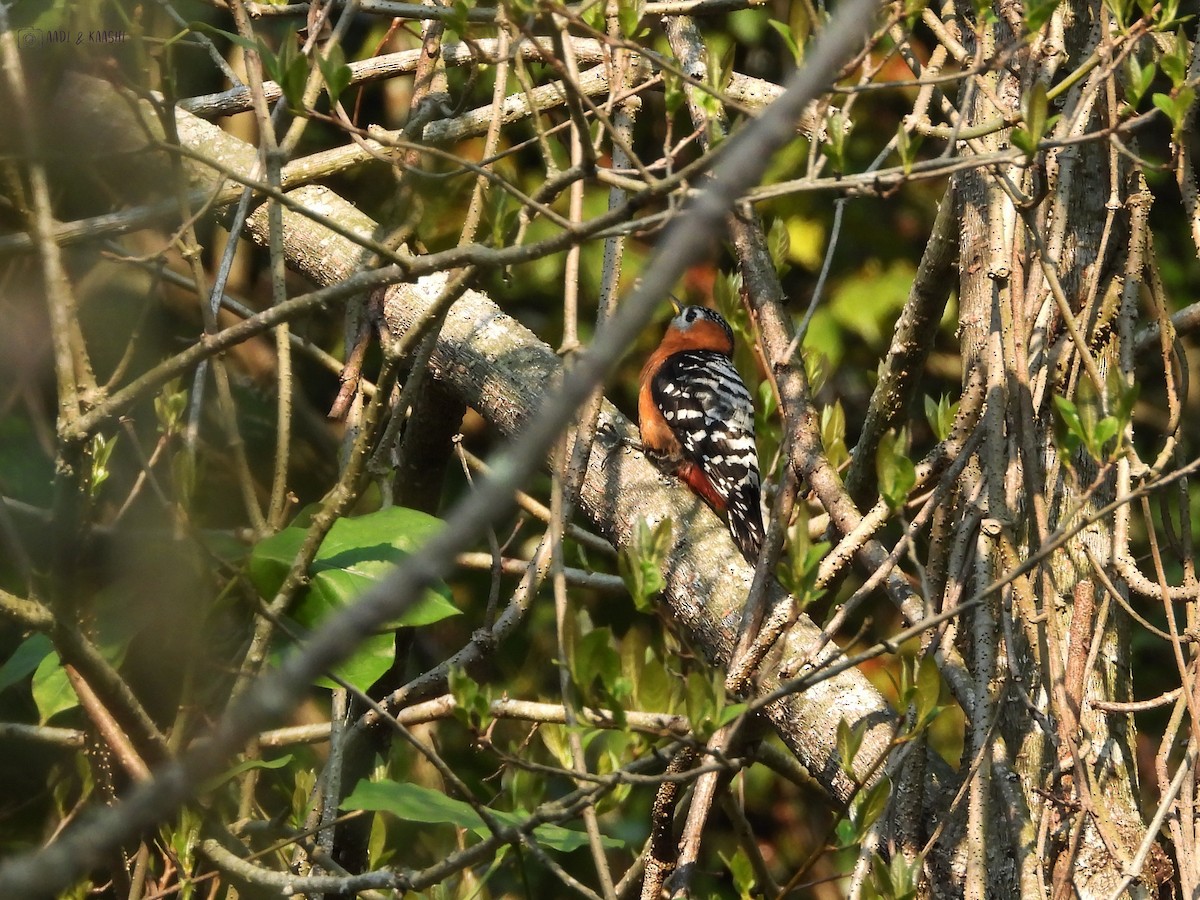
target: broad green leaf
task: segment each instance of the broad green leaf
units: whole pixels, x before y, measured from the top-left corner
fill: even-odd
[[[98,433],[93,436],[90,446],[91,467],[90,478],[88,485],[89,495],[94,498],[98,495],[100,488],[108,480],[110,473],[108,465],[112,452],[118,442],[119,434],[107,439],[103,434]]]
[[[1010,140],[1012,144],[1023,152],[1027,157],[1031,157],[1036,154],[1038,145],[1037,141],[1027,129],[1017,127],[1013,129],[1010,135]]]
[[[747,703],[737,703],[724,706],[721,711],[716,722],[719,728],[729,724],[746,712],[747,707]]]
[[[855,805],[854,821],[859,830],[860,835],[865,836],[870,827],[876,822],[885,810],[891,791],[891,782],[885,775],[864,793]]]
[[[470,804],[447,796],[443,793],[410,783],[361,781],[341,805],[342,810],[365,810],[386,812],[404,821],[432,824],[445,824],[468,830],[482,838],[490,837],[492,833]],[[533,834],[540,846],[562,852],[569,852],[588,845],[586,833],[551,824],[542,824],[533,829]],[[527,813],[491,810],[490,815],[502,826],[518,827],[528,819]],[[624,841],[604,836],[601,841],[608,849],[619,849],[625,846]]]
[[[57,652],[51,652],[43,658],[33,674],[32,685],[32,693],[39,715],[39,723],[44,724],[57,714],[78,706],[78,698],[68,679]]]
[[[309,568],[310,585],[291,613],[296,622],[308,630],[316,629],[325,618],[383,579],[395,565],[419,549],[444,526],[442,521],[415,510],[395,506],[355,518],[342,518],[332,526]],[[387,625],[389,631],[366,639],[353,657],[337,670],[339,676],[364,690],[389,668],[394,658],[394,635],[389,632],[397,627],[426,625],[460,613],[452,602],[449,588],[439,581],[401,615]],[[248,569],[252,583],[266,600],[274,596],[304,542],[305,529],[292,526],[257,544],[251,555]]]
[[[188,390],[180,388],[180,379],[176,378],[165,384],[154,401],[154,407],[160,433],[167,435],[176,434],[181,430],[181,426],[188,399]]]
[[[24,680],[36,670],[45,658],[53,652],[53,647],[49,637],[40,633],[35,633],[22,642],[0,668],[0,691]]]

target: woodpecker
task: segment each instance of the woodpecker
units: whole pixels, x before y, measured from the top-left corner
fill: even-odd
[[[641,371],[638,410],[643,452],[662,470],[681,479],[713,509],[726,515],[731,536],[746,560],[755,564],[764,535],[760,504],[760,478],[754,432],[754,409],[752,397],[732,362],[733,332],[725,320],[716,312],[703,307],[675,305],[676,313],[658,347],[650,356]]]

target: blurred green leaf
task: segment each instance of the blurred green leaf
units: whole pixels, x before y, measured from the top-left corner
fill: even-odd
[[[610,628],[594,628],[581,637],[574,649],[571,660],[572,676],[582,695],[586,698],[593,695],[593,685],[598,681],[604,697],[615,697],[618,693],[618,681],[621,675],[621,663]]]
[[[1059,3],[1059,0],[1032,0],[1026,7],[1025,23],[1029,32],[1034,33],[1040,30],[1053,14]]]
[[[352,71],[345,61],[344,53],[340,44],[333,44],[326,53],[316,53],[317,63],[322,75],[331,104],[336,103],[339,97],[352,81]]]
[[[489,688],[478,683],[460,667],[451,667],[448,676],[448,688],[456,703],[454,713],[457,718],[469,727],[477,731],[483,730],[491,719],[491,693]]]
[[[181,380],[176,378],[165,384],[154,400],[154,407],[160,433],[167,435],[180,433],[183,414],[186,409],[188,398],[188,390],[180,388]]]
[[[719,851],[719,856],[730,873],[738,900],[751,900],[755,895],[754,889],[755,877],[753,865],[743,848],[739,847],[732,856]]]
[[[291,764],[293,758],[292,754],[286,754],[280,757],[272,759],[246,759],[207,781],[203,783],[200,789],[200,794],[209,793],[224,784],[251,770],[270,770],[284,768]]]
[[[876,469],[880,494],[891,509],[900,509],[905,503],[909,494],[916,482],[915,466],[905,454],[907,440],[903,432],[899,433],[890,430],[880,441],[876,454]]]
[[[480,838],[490,837],[492,833],[472,806],[466,802],[454,799],[441,792],[410,783],[360,781],[340,806],[345,811],[358,810],[381,811],[405,821],[432,824],[445,824],[469,830]],[[540,847],[562,852],[570,852],[587,845],[587,834],[553,824],[542,824],[532,830]],[[522,812],[488,809],[489,814],[502,826],[516,827],[525,823],[529,815]],[[603,835],[601,841],[607,849],[623,849],[627,842]]]
[[[855,275],[842,281],[831,301],[830,310],[839,323],[860,336],[872,347],[881,346],[886,336],[890,335],[895,319],[907,301],[909,290],[916,273],[911,262],[902,260],[893,262],[885,267],[876,260],[868,259]]]
[[[631,539],[621,551],[618,561],[619,572],[638,610],[642,612],[650,612],[653,608],[653,599],[666,585],[662,572],[673,541],[671,517],[666,517],[652,528],[642,518],[636,523]]]
[[[25,680],[36,670],[45,658],[54,652],[52,642],[48,636],[40,633],[35,633],[22,641],[0,668],[0,691]]]
[[[767,237],[768,251],[777,275],[783,275],[790,267],[788,262],[790,254],[790,235],[786,224],[782,218],[775,218],[769,227]]]
[[[792,56],[793,60],[797,66],[801,65],[803,58],[803,52],[791,28],[786,24],[774,19],[768,19],[768,25],[778,33]]]
[[[916,689],[914,695],[914,714],[915,724],[918,729],[926,727],[939,710],[938,702],[941,694],[941,676],[932,654],[922,656],[918,665]]]

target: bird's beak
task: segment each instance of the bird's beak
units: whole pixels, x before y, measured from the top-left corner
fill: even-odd
[[[673,296],[668,297],[673,308],[674,314],[677,315],[682,312],[682,306],[678,299]]]

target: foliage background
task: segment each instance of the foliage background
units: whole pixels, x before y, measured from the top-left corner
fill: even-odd
[[[325,417],[339,389],[338,366],[355,338],[340,312],[323,312],[292,322],[292,334],[327,355],[294,352],[290,374],[281,374],[276,342],[264,334],[239,344],[224,357],[231,403],[224,407],[211,380],[192,435],[188,429],[196,391],[190,374],[139,398],[71,460],[63,451],[54,352],[62,333],[37,256],[5,244],[1,261],[0,526],[5,534],[0,584],[10,595],[44,601],[62,621],[38,630],[11,613],[0,625],[0,721],[37,728],[2,728],[0,837],[6,856],[38,848],[85,808],[123,793],[132,774],[95,733],[95,710],[80,702],[60,658],[74,628],[90,639],[177,752],[226,708],[261,607],[284,579],[301,531],[267,537],[286,525],[304,527],[342,471],[358,425]],[[575,703],[687,715],[701,740],[720,722],[724,679],[657,615],[609,576],[573,587],[565,627],[547,588],[519,629],[452,686],[460,711],[413,730],[490,809],[528,811],[572,788],[569,732],[560,726],[471,715],[479,699],[537,699],[562,705],[561,661],[570,673]],[[844,194],[831,182],[759,203],[794,323],[815,303],[804,346],[829,457],[837,465],[855,437],[947,183],[945,178],[911,178],[879,196]],[[75,138],[56,101],[68,71],[88,73],[132,94],[191,97],[229,87],[199,39],[236,65],[243,55],[227,8],[201,3],[24,2],[9,7],[10,36],[119,30],[120,43],[27,41],[8,48],[5,65],[21,67],[57,223],[154,202],[174,189],[138,158]],[[200,800],[127,849],[127,858],[71,889],[146,897],[226,890],[239,877],[196,850],[202,837],[264,850],[268,869],[300,863],[286,837],[308,822],[330,749],[321,741],[274,746],[266,741],[243,756],[251,765],[204,789]],[[120,386],[195,341],[205,322],[196,294],[167,273],[191,277],[186,230],[176,217],[127,234],[82,241],[62,251],[84,345],[99,386]],[[857,860],[850,819],[823,790],[757,764],[735,776],[732,805],[711,819],[693,889],[698,896],[739,896],[764,868],[776,882],[813,882],[799,896],[839,897]],[[420,159],[420,178],[378,161],[331,175],[325,183],[423,254],[455,248],[474,182],[452,157],[479,160],[482,136]],[[394,739],[368,773],[378,782],[410,786],[405,816],[375,816],[369,829],[370,867],[427,868],[473,842],[463,806],[440,807],[416,787],[455,796],[444,774],[410,746]],[[355,684],[397,686],[442,662],[488,619],[489,597],[508,597],[518,579],[464,564],[435,591],[453,604],[355,657]],[[780,83],[825,11],[805,3],[772,3],[704,16],[699,23],[718,87],[731,71]],[[1154,200],[1150,219],[1165,293],[1183,307],[1200,274],[1174,177],[1171,123],[1162,115],[1139,130],[1139,151]],[[819,154],[848,174],[864,171],[910,114],[919,90],[904,85],[855,93],[844,150],[797,138],[771,161],[766,184],[802,176]],[[594,886],[597,873],[575,820],[572,851],[552,850],[560,874],[527,850],[513,847],[430,888],[430,896],[544,896],[563,891],[564,875]],[[477,287],[553,348],[565,345],[564,284],[572,277],[566,252],[477,272]],[[679,298],[724,308],[744,340],[737,362],[759,397],[773,401],[751,320],[738,303],[733,250],[719,242],[676,288]],[[407,490],[384,471],[367,478],[344,514],[368,521],[347,552],[393,560],[413,551],[437,523],[417,515],[369,518]],[[648,839],[654,783],[616,787],[596,808],[618,879]],[[534,124],[526,119],[502,130],[495,172],[529,197],[537,194],[549,177]],[[421,47],[420,22],[362,12],[341,38],[346,61]],[[340,98],[357,122],[401,129],[410,116],[414,78],[402,76],[349,89]],[[604,775],[663,746],[666,739],[619,728],[580,730],[588,768]],[[670,133],[678,141],[690,131],[678,86],[645,95],[633,144],[651,159]],[[957,399],[962,379],[953,300],[934,335],[919,394]],[[4,236],[29,230],[33,206],[27,145],[12,133],[6,138]],[[246,243],[238,249],[226,292],[255,311],[272,305],[271,254]],[[607,383],[606,396],[632,417],[639,369],[670,314],[665,303]],[[579,340],[591,341],[605,267],[603,242],[583,241],[578,262]],[[904,623],[881,595],[844,623],[837,640],[862,648],[894,635]],[[1172,689],[1178,674],[1159,665],[1163,645],[1136,631],[1131,642],[1139,696]],[[960,765],[963,717],[943,686],[928,742],[949,764]],[[493,525],[509,559],[532,559],[545,525],[523,511]],[[1152,447],[1166,419],[1161,376],[1147,371],[1134,417],[1138,439]],[[661,203],[630,236],[619,280],[625,291],[633,286],[659,237]],[[448,69],[447,92],[455,111],[489,104],[494,71]],[[207,212],[194,221],[200,271],[213,279],[224,243],[228,212]],[[520,205],[494,190],[487,197],[478,236],[499,246],[513,238]],[[474,489],[463,467],[452,458],[430,472],[433,516]],[[251,24],[268,60],[283,58],[303,17],[261,15]],[[894,699],[917,641],[862,665],[875,687]],[[346,144],[323,97],[292,158]],[[567,537],[564,562],[597,576],[619,575],[617,555]],[[279,384],[291,398],[285,504],[269,503],[279,452]],[[317,686],[294,715],[296,723],[335,721],[349,700]],[[871,53],[875,86],[913,78],[886,38]],[[470,411],[461,425],[463,450],[485,458],[503,441]],[[919,403],[907,415],[907,456],[919,460],[938,440]],[[1149,767],[1169,711],[1139,715],[1139,746]],[[807,610],[820,623],[862,582],[851,574]],[[764,469],[776,455],[782,433],[765,402],[759,435]],[[912,8],[910,48],[926,61],[937,41]],[[591,180],[580,197],[585,221],[605,209],[610,189]],[[666,57],[672,53],[657,17],[646,16],[640,41]],[[319,622],[314,590],[290,616],[302,630]],[[221,119],[222,128],[254,141],[253,112]],[[556,166],[571,165],[565,130],[547,139]],[[446,39],[491,37],[495,29],[459,22]],[[1197,400],[1187,396],[1179,439],[1192,443]],[[331,586],[322,603],[347,603],[362,582]],[[247,514],[246,488],[274,513],[265,524]],[[385,360],[373,341],[361,369],[374,380]],[[541,474],[525,490],[549,504],[551,480]],[[541,216],[528,227],[528,243],[557,228]],[[513,5],[508,14],[545,28],[532,7]],[[292,297],[313,287],[292,272],[283,289]],[[1140,780],[1147,809],[1157,804],[1154,777]],[[672,163],[677,168],[703,155],[694,141]],[[947,145],[928,139],[918,157],[931,160]],[[535,62],[527,72],[535,83],[552,76]],[[1189,19],[1178,37],[1186,46],[1196,27]],[[568,216],[568,195],[561,193],[553,209]],[[1148,609],[1150,622],[1168,627],[1161,610]],[[562,627],[574,656],[563,661]],[[571,122],[559,109],[545,123]]]

